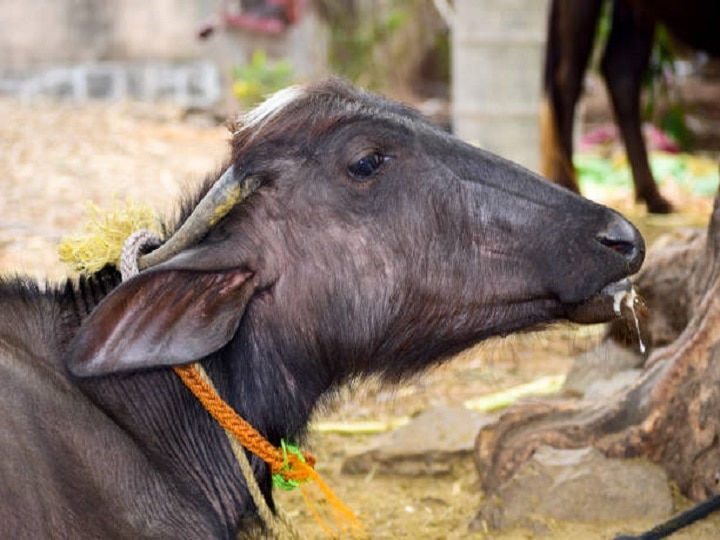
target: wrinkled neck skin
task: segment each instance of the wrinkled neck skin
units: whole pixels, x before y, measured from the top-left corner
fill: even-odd
[[[169,504],[175,508],[184,508],[189,523],[180,527],[185,538],[196,537],[189,532],[197,528],[197,537],[234,537],[245,520],[254,521],[255,509],[224,432],[169,367],[127,374],[75,380],[77,386],[135,442],[134,446],[146,454],[147,470],[127,471],[136,480],[160,485],[159,501],[174,497]],[[312,385],[296,383],[297,375],[288,370],[272,350],[261,352],[248,345],[247,335],[239,334],[224,348],[202,361],[220,394],[234,409],[273,444],[279,446],[281,438],[295,443],[300,439],[320,395],[331,385],[331,381],[318,378]],[[100,292],[91,279],[72,290],[68,288],[63,295],[67,341],[72,338],[84,319],[110,290]],[[271,506],[271,480],[266,463],[248,454],[260,486]],[[142,485],[136,489],[152,490]]]

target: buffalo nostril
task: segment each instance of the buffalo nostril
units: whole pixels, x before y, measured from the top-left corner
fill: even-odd
[[[620,254],[629,258],[633,258],[637,250],[636,245],[630,242],[619,240],[615,240],[610,238],[604,237],[599,237],[598,240],[601,244],[610,249],[619,253]]]
[[[631,266],[633,270],[637,270],[642,262],[645,250],[643,238],[638,231],[630,222],[618,215],[611,222],[604,231],[603,231],[595,238],[600,244],[622,256]]]

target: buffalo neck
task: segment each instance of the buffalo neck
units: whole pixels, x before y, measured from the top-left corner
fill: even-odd
[[[187,506],[201,516],[193,515],[193,521],[207,523],[213,537],[233,537],[241,521],[254,513],[254,507],[224,432],[203,408],[170,368],[159,368],[144,371],[93,378],[74,379],[74,384],[126,434],[145,457],[145,470],[128,471],[137,482],[158,482],[167,484],[176,497],[167,503],[174,506],[178,500],[190,502]],[[84,319],[120,280],[114,275],[102,275],[95,278],[82,279],[76,284],[68,285],[60,296],[63,308],[65,342],[69,341]],[[266,498],[270,501],[271,482],[265,464],[251,455],[251,463]],[[219,373],[212,359],[207,359],[208,369],[214,379]]]
[[[171,369],[159,369],[129,374],[84,379],[76,381],[80,389],[118,426],[131,438],[146,456],[148,470],[137,472],[157,476],[182,492],[182,497],[189,501],[203,501],[207,503],[198,505],[198,510],[206,520],[229,534],[236,529],[241,519],[251,513],[253,506],[224,432],[185,387]],[[269,492],[269,482],[263,480],[265,466],[257,460],[252,460],[253,467],[267,496]]]
[[[207,504],[201,511],[230,535],[244,518],[254,516],[255,508],[224,432],[170,368],[164,367],[109,376],[75,379],[75,384],[113,423],[121,428],[146,455],[150,474],[157,474],[183,489],[188,500],[205,500]],[[281,334],[267,333],[267,327],[256,328],[246,319],[237,334],[225,347],[201,361],[222,397],[236,411],[275,446],[280,446],[281,442],[300,443],[316,404],[324,394],[341,383],[336,370],[318,361],[317,352],[283,342]],[[116,272],[108,271],[68,284],[60,296],[64,314],[64,342],[68,344],[86,317],[121,281]],[[266,498],[272,507],[271,480],[268,466],[257,457],[250,456],[255,475]]]

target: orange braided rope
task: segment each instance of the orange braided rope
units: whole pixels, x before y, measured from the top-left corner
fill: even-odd
[[[245,420],[236,413],[203,379],[194,365],[173,367],[176,373],[209,413],[224,429],[232,434],[243,446],[266,462],[270,467],[272,474],[279,474],[287,480],[298,482],[313,480],[325,496],[333,511],[335,519],[344,533],[349,532],[342,522],[347,522],[357,532],[364,532],[364,528],[355,515],[335,494],[314,469],[316,460],[311,454],[303,452],[302,456],[275,447]],[[304,489],[300,486],[304,497],[316,519],[326,533],[333,536],[333,531],[323,522]]]

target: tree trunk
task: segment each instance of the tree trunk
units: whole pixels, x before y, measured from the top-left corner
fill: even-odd
[[[649,257],[647,269],[638,278],[639,293],[656,302],[650,305],[650,315],[642,333],[651,346],[643,373],[632,387],[602,402],[559,401],[521,405],[511,409],[496,423],[482,429],[477,438],[475,456],[482,484],[486,492],[491,493],[510,477],[542,444],[564,449],[594,446],[610,457],[625,458],[644,456],[662,465],[684,493],[694,500],[701,500],[720,491],[720,195],[717,196],[707,234],[672,255],[673,264],[661,266],[663,257],[653,260]],[[611,325],[609,338],[618,339],[622,333],[618,325]],[[679,253],[683,256],[681,271],[677,272]],[[669,271],[671,278],[662,279]]]

